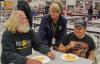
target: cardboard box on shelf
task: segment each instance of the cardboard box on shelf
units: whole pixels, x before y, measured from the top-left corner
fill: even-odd
[[[12,10],[13,6],[14,5],[12,1],[5,1],[4,4],[4,9],[7,10]]]

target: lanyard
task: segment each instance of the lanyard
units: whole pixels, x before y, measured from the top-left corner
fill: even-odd
[[[56,40],[54,36],[56,31],[56,29],[58,25],[56,24],[54,25],[52,21],[53,32],[54,32],[52,40],[52,46],[56,44]]]
[[[54,36],[56,31],[57,25],[58,27],[57,23],[55,26],[52,21],[53,32],[54,32],[53,38]]]

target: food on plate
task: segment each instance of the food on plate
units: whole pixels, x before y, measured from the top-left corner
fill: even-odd
[[[45,56],[36,56],[35,59],[42,62],[42,60],[43,62],[45,58],[43,57]]]
[[[64,54],[64,56],[63,56],[65,60],[70,61],[76,61],[77,60],[77,56],[73,54]]]
[[[43,63],[44,64],[50,62],[52,60],[48,57],[43,55],[40,55],[32,57],[32,59],[35,59]]]

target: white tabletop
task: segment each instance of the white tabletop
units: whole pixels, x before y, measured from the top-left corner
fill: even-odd
[[[79,57],[79,60],[72,62],[65,61],[61,59],[61,55],[65,54],[64,53],[56,51],[55,50],[56,58],[55,59],[48,63],[49,64],[91,64],[90,61],[91,60],[87,60],[89,59]],[[38,52],[36,53],[31,54],[33,55],[28,56],[28,58],[34,57],[35,56],[42,55],[42,54]]]
[[[42,18],[44,16],[42,15],[38,15],[36,16],[32,17],[34,18]]]
[[[100,25],[100,19],[95,20],[89,21],[91,23],[99,23]]]
[[[37,21],[38,20],[34,20],[33,23],[34,24],[40,24],[41,20]]]
[[[100,33],[100,28],[91,27],[87,27],[87,32],[89,32]],[[67,25],[67,28],[70,29],[74,29],[74,25]]]
[[[41,22],[41,18],[36,19],[34,21],[34,18],[32,23],[35,24],[40,24]]]
[[[66,19],[70,20],[73,19],[77,19],[83,17],[81,16],[66,16]]]

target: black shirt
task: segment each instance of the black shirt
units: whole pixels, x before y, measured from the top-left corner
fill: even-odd
[[[72,41],[75,41],[76,43],[74,47],[67,51],[67,53],[72,53],[77,55],[81,57],[88,57],[89,50],[90,51],[95,49],[95,45],[93,40],[89,35],[85,34],[84,38],[80,39],[76,37],[74,33],[73,32],[69,34],[68,34],[66,38],[65,36],[64,43],[62,44],[67,45]]]
[[[39,51],[40,52],[44,54],[46,54],[50,51],[48,47],[43,44],[43,43],[37,36],[33,30],[31,30],[27,33],[11,33],[11,32],[7,30],[5,31],[4,32],[2,38],[1,44],[2,42],[2,47],[1,62],[3,64],[11,64],[9,63],[18,64],[26,64],[26,60],[27,60],[26,56],[27,56],[31,54],[32,54],[32,48]]]

